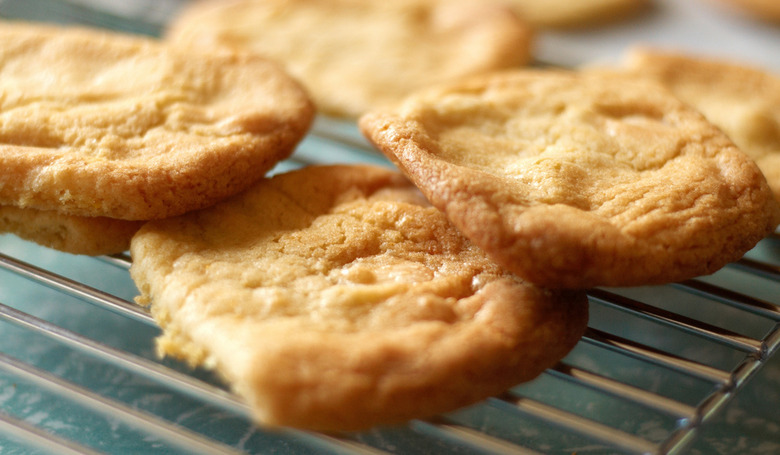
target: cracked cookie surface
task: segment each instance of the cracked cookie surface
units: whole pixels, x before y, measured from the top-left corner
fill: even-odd
[[[171,216],[214,203],[249,186],[280,160],[286,158],[307,130],[313,116],[313,106],[302,88],[275,63],[250,55],[179,53],[151,39],[94,30],[6,22],[0,25],[0,163],[0,204],[59,211],[71,215],[139,220]]]
[[[348,430],[393,423],[452,410],[500,392],[520,382],[532,379],[567,353],[583,333],[587,318],[587,302],[583,292],[550,291],[531,286],[502,270],[451,226],[439,211],[428,204],[416,188],[395,171],[367,166],[327,166],[307,168],[267,179],[241,195],[207,209],[171,219],[150,222],[132,239],[132,276],[164,332],[158,343],[160,352],[213,368],[248,402],[260,423],[326,430]]]
[[[755,161],[767,179],[776,199],[780,200],[780,77],[767,71],[733,62],[645,48],[638,48],[631,51],[627,57],[624,68],[638,77],[645,77],[658,81],[685,102],[699,110],[714,124],[721,128],[735,143],[744,152]]]
[[[433,205],[444,211],[453,224],[501,265],[532,282],[549,287],[585,288],[602,285],[620,286],[664,283],[710,273],[738,258],[778,225],[778,208],[760,170],[722,132],[659,85],[624,76],[558,71],[518,70],[431,88],[411,97],[396,110],[369,114],[360,119],[361,130],[420,188]]]

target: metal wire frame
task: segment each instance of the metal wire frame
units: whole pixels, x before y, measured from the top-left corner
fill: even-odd
[[[744,354],[743,360],[732,370],[726,371],[593,328],[588,329],[582,343],[713,384],[713,391],[695,405],[687,404],[564,361],[546,372],[548,376],[664,414],[678,422],[676,429],[661,443],[653,442],[512,391],[487,400],[487,404],[511,413],[524,415],[560,428],[565,432],[583,434],[608,446],[631,453],[674,454],[682,452],[701,429],[762,366],[780,345],[780,308],[776,305],[698,279],[670,285],[685,292],[773,321],[775,327],[761,339],[752,338],[600,289],[590,291],[590,298],[593,303],[699,337],[711,343],[726,346]],[[53,341],[172,388],[184,394],[243,416],[250,415],[247,406],[228,391],[153,361],[116,349],[0,303],[0,320],[48,338]],[[28,380],[40,387],[68,397],[87,407],[127,422],[191,452],[231,453],[235,450],[157,417],[104,397],[4,354],[0,354],[0,370]],[[0,253],[0,268],[44,286],[145,324],[155,324],[147,311],[133,303]],[[339,123],[319,118],[312,129],[317,147],[300,150],[297,165],[317,162],[323,146],[340,162],[383,162],[382,158],[365,153],[371,149],[362,137],[349,130],[343,131]],[[486,452],[531,454],[535,451],[461,424],[445,415],[434,419],[410,422],[411,429]],[[136,21],[44,0],[35,0],[48,17],[56,16],[65,22],[83,23],[156,35],[162,24]],[[0,433],[12,436],[40,449],[63,454],[97,453],[92,449],[62,438],[0,411]],[[347,453],[370,454],[382,452],[366,444],[353,434],[329,435],[292,431],[296,437],[309,441],[312,445]],[[780,268],[751,259],[744,259],[730,266],[774,282],[780,282]],[[35,10],[28,2],[3,2],[4,14],[26,14]],[[131,262],[127,255],[98,258],[108,265],[127,269]]]
[[[628,453],[679,454],[695,437],[700,428],[714,416],[780,346],[780,306],[697,280],[674,284],[679,289],[757,314],[774,322],[774,328],[762,339],[752,338],[600,289],[589,291],[591,302],[625,312],[632,317],[646,319],[702,338],[744,353],[744,360],[730,372],[694,361],[591,327],[583,338],[583,343],[637,359],[642,362],[712,383],[714,390],[695,407],[579,367],[562,362],[545,374],[659,412],[678,421],[677,427],[666,440],[659,444],[511,391],[487,401],[489,405],[543,421],[564,431],[582,435]],[[137,374],[205,402],[248,417],[250,411],[238,398],[225,390],[160,364],[111,347],[0,303],[0,319]],[[0,369],[34,382],[38,386],[68,397],[115,418],[119,418],[174,444],[194,452],[233,453],[233,449],[156,417],[103,397],[2,353],[0,357]],[[102,308],[149,325],[155,324],[147,311],[133,303],[0,253],[0,268],[57,291],[73,296]],[[442,416],[432,420],[411,422],[411,428],[489,452],[529,454],[532,450],[463,425]],[[0,429],[23,439],[34,446],[55,447],[63,453],[90,453],[90,450],[0,413]],[[378,453],[376,449],[359,441],[355,434],[325,435],[294,431],[296,437],[346,453]],[[780,274],[769,265],[760,263],[754,270],[755,261],[743,260],[733,266],[780,282]],[[129,269],[131,259],[126,255],[98,258],[110,266]]]

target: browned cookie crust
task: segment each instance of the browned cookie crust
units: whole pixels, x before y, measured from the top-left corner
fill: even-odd
[[[581,288],[603,285],[622,286],[664,283],[710,273],[737,259],[776,227],[779,210],[760,170],[722,132],[657,84],[637,81],[629,77],[567,72],[522,70],[481,77],[428,90],[410,98],[395,111],[371,113],[360,120],[362,130],[464,234],[505,267],[539,286]]]
[[[649,0],[515,0],[506,0],[508,4],[513,6],[523,18],[527,20],[536,27],[549,28],[575,28],[599,26],[618,21],[636,15],[649,8],[652,2]]]
[[[72,29],[6,22],[0,24],[0,94],[0,169],[0,203],[90,217],[102,216],[130,220],[152,219],[175,215],[210,204],[244,189],[266,173],[276,162],[287,157],[307,130],[313,117],[313,108],[303,89],[275,64],[255,56],[223,54],[219,55],[178,52],[149,39],[84,29]]]
[[[362,429],[452,410],[500,392],[520,382],[532,379],[567,353],[583,334],[588,316],[585,293],[548,291],[526,284],[502,270],[455,230],[438,210],[428,205],[417,189],[396,172],[371,166],[330,166],[307,168],[265,180],[241,195],[202,211],[146,224],[132,241],[132,276],[164,332],[158,343],[160,352],[217,370],[246,401],[260,423],[324,430]]]
[[[638,77],[646,77],[661,83],[681,99],[703,113],[708,120],[720,128],[751,158],[755,161],[765,176],[776,198],[780,201],[780,77],[767,71],[735,62],[647,48],[636,48],[629,53],[625,66],[627,70]]]

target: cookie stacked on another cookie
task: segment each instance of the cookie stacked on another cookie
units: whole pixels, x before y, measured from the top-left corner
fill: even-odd
[[[93,255],[115,254],[126,251],[130,244],[130,240],[144,222],[103,217],[89,217],[70,215],[51,210],[40,210],[7,205],[0,207],[0,233],[12,233],[19,237],[53,249],[74,254]]]
[[[93,30],[5,22],[0,25],[0,50],[2,103],[0,107],[0,166],[4,170],[0,183],[0,205],[16,207],[2,211],[2,227],[47,245],[90,254],[114,252],[123,242],[102,245],[62,240],[74,233],[87,237],[107,230],[123,237],[125,248],[139,220],[162,218],[204,207],[244,189],[260,178],[278,161],[287,157],[308,129],[315,111],[305,91],[276,64],[256,56],[223,53],[215,54],[178,51],[153,40]],[[50,230],[32,227],[50,223]],[[126,220],[106,222],[95,217]]]
[[[265,179],[243,193],[207,209],[146,224],[133,239],[131,275],[165,334],[157,341],[160,352],[214,369],[247,401],[259,423],[322,430],[353,430],[429,416],[473,403],[536,376],[562,358],[580,339],[587,323],[587,301],[584,292],[544,290],[528,284],[501,269],[455,229],[441,212],[430,206],[417,189],[396,171],[376,167],[339,165],[306,168]]]
[[[531,59],[531,28],[502,2],[473,0],[249,0],[216,1],[196,2],[173,21],[165,36],[170,42],[195,48],[212,47],[247,50],[277,59],[308,88],[321,112],[333,116],[355,119],[368,110],[395,103],[413,91],[430,84],[468,75],[524,65]]]
[[[660,85],[628,75],[562,71],[518,70],[447,84],[410,96],[398,109],[367,114],[359,122],[366,136],[404,171],[434,205],[444,212],[458,229],[502,266],[531,282],[548,287],[580,288],[660,284],[708,274],[739,258],[778,225],[780,210],[759,168],[724,133]]]

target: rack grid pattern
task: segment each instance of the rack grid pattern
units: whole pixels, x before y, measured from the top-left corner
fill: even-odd
[[[291,438],[303,447],[286,447],[279,453],[313,450],[338,453],[410,453],[418,448],[421,453],[435,447],[469,453],[570,453],[573,447],[598,448],[606,453],[657,454],[682,453],[713,417],[720,411],[780,347],[780,306],[728,286],[718,276],[645,289],[594,289],[589,292],[591,323],[586,334],[572,354],[532,383],[517,387],[466,410],[428,420],[415,421],[404,427],[352,434],[326,435],[288,430],[270,433],[275,437]],[[152,355],[140,355],[116,348],[0,301],[0,321],[23,330],[25,338],[34,335],[104,363],[189,398],[194,406],[215,407],[250,426],[248,408],[213,378],[201,378],[186,368],[168,365]],[[234,453],[238,451],[263,451],[263,443],[253,447],[210,437],[208,427],[196,431],[164,417],[60,377],[57,373],[3,352],[0,356],[0,372],[129,427],[156,442],[152,446],[192,453]],[[151,341],[157,329],[147,311],[132,301],[0,252],[0,271],[23,279],[27,285],[68,296],[153,330],[148,336]],[[31,424],[30,420],[0,407],[0,433],[22,440],[26,445],[61,453],[101,453],[67,432],[63,434]],[[325,142],[347,154],[345,161],[380,160],[369,152],[317,134],[320,125],[282,169],[317,163]],[[724,269],[725,273],[742,274],[780,287],[780,266],[748,257]],[[705,314],[719,314],[726,309],[730,321],[750,320],[749,328],[760,335],[740,333],[738,329],[675,311],[672,307],[684,308],[690,298],[706,303]],[[131,262],[127,254],[89,259],[99,266],[126,274]],[[762,243],[776,245],[780,240],[775,234]],[[516,428],[542,428],[524,435]],[[606,410],[588,409],[596,403]],[[651,423],[652,432],[641,429]],[[677,388],[687,389],[680,397]],[[641,378],[654,377],[649,384]],[[659,306],[653,299],[667,302]]]

